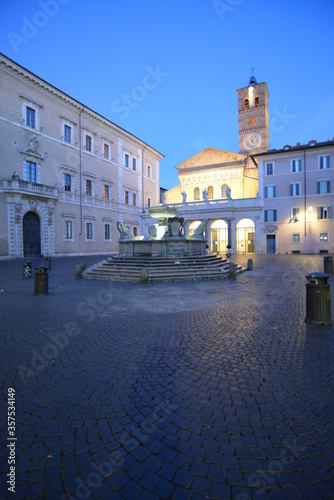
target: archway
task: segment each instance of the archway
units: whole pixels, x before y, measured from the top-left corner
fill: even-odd
[[[241,219],[237,224],[236,228],[237,230],[237,253],[241,254],[246,253],[255,253],[255,226],[254,222],[250,219]]]
[[[215,220],[211,225],[211,253],[226,253],[227,249],[228,239],[228,226],[225,220]]]
[[[27,212],[23,218],[23,236],[24,252],[24,256],[37,256],[41,254],[41,245],[40,224],[40,220],[37,214],[32,212]]]
[[[202,221],[198,220],[197,221],[193,221],[189,224],[188,231],[188,235],[191,236],[193,235],[196,228],[200,225]]]

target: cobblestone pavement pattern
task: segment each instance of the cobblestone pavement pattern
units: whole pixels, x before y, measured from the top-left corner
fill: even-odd
[[[140,285],[74,280],[74,267],[81,259],[53,258],[49,279],[50,295],[39,297],[33,296],[33,280],[22,280],[23,261],[0,262],[1,346],[1,367],[3,404],[9,387],[16,390],[16,495],[7,492],[8,450],[3,446],[1,498],[38,499],[158,499],[329,499],[334,498],[333,327],[305,325],[305,274],[322,270],[322,256],[254,256],[254,271],[242,274],[235,280]],[[7,443],[6,417],[2,442]]]

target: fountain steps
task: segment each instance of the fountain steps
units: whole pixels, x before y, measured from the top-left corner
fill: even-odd
[[[204,255],[202,256],[196,256],[175,258],[145,257],[115,257],[109,258],[85,270],[82,277],[86,279],[92,279],[134,282],[141,282],[141,273],[144,268],[148,272],[148,282],[185,281],[190,281],[227,278],[229,270],[229,262],[225,259],[212,255]],[[236,265],[236,273],[240,273],[246,269],[241,266]]]

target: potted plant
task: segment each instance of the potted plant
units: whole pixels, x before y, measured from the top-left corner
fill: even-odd
[[[227,246],[227,251],[226,256],[229,257],[232,255],[231,245],[229,243]]]

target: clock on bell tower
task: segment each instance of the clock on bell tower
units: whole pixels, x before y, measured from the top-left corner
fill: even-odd
[[[266,83],[262,83],[258,84],[252,73],[248,86],[237,90],[238,98],[239,135],[239,153],[250,155],[248,154],[263,152],[269,150],[269,124],[268,101],[269,95]]]

